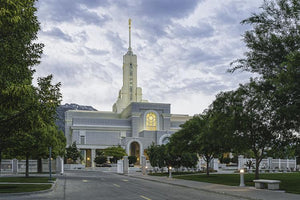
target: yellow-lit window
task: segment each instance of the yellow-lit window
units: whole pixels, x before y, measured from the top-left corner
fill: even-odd
[[[146,119],[146,130],[149,130],[153,131],[157,130],[157,118],[155,113],[153,112],[149,112],[148,114],[147,112]]]

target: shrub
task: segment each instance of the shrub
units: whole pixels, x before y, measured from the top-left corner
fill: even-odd
[[[107,157],[105,156],[99,155],[101,156],[97,156],[94,160],[95,163],[100,165],[106,163],[107,161]]]
[[[137,161],[137,157],[135,156],[128,156],[129,164],[135,164]]]

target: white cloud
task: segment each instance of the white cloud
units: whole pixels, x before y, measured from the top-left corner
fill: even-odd
[[[172,107],[172,112],[192,115],[203,111],[212,101],[218,92],[236,88],[238,84],[247,81],[250,76],[249,72],[232,74],[226,73],[230,62],[242,56],[245,49],[241,35],[247,27],[239,24],[239,22],[257,11],[263,0],[228,0],[224,1],[212,0],[195,1],[167,0],[121,0],[117,1],[109,0],[44,0],[38,2],[38,15],[42,30],[39,34],[39,41],[45,44],[44,53],[41,64],[37,68],[36,77],[53,74],[56,82],[62,82],[63,103],[75,103],[92,106],[100,110],[109,110],[117,98],[118,92],[122,85],[122,56],[126,53],[128,46],[128,18],[132,18],[132,43],[133,51],[138,57],[138,84],[143,88],[144,98],[152,102],[170,103]]]

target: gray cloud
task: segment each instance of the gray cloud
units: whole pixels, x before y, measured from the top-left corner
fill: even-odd
[[[97,55],[106,55],[110,52],[109,51],[97,49],[92,48],[84,47],[87,51],[88,54]]]
[[[213,27],[208,23],[204,22],[200,22],[194,26],[185,27],[179,24],[173,25],[172,30],[173,33],[175,37],[182,38],[188,38],[186,37],[195,38],[205,38],[209,37],[213,35],[214,31]]]
[[[121,39],[120,35],[118,33],[110,31],[108,31],[105,35],[107,40],[110,41],[111,44],[113,48],[113,52],[118,54],[121,55],[125,52],[128,50],[124,48],[126,47],[124,46],[127,46],[127,42],[123,39]]]
[[[88,0],[90,1],[78,0],[45,0],[43,1],[38,1],[37,6],[42,9],[45,9],[45,12],[38,12],[39,17],[43,20],[49,20],[54,21],[59,23],[67,21],[70,22],[80,21],[83,23],[101,25],[110,19],[106,14],[99,15],[95,12],[91,11],[87,8],[104,6],[108,5],[107,1],[96,1]]]
[[[192,12],[200,1],[198,0],[146,0],[142,0],[137,6],[136,11],[138,15],[144,15],[148,17],[149,18],[155,19],[157,20],[165,18],[180,18],[185,16]]]
[[[73,41],[71,36],[67,34],[65,34],[60,28],[56,27],[55,27],[54,28],[48,31],[42,31],[41,34],[52,37],[57,39],[61,39],[68,42],[72,42]]]

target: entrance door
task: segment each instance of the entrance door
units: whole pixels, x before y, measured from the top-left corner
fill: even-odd
[[[132,142],[130,146],[130,156],[136,156],[137,158],[137,162],[134,164],[139,165],[140,163],[140,146],[138,142]]]

